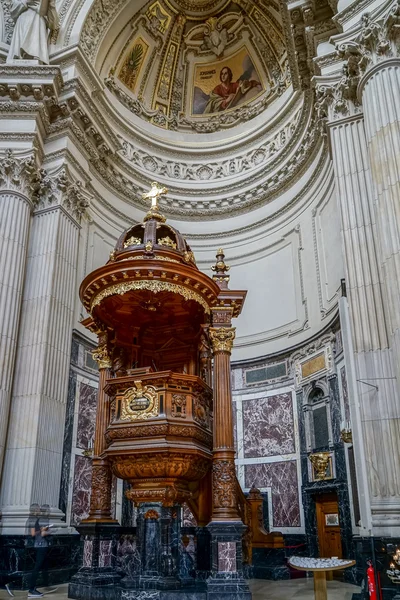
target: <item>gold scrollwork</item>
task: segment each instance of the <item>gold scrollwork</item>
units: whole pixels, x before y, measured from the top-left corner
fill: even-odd
[[[177,244],[168,236],[159,239],[157,243],[164,246],[171,247],[172,249],[176,249],[177,248]]]
[[[121,413],[120,420],[133,421],[147,419],[157,416],[159,412],[159,404],[157,390],[152,386],[144,386],[143,388],[141,381],[135,381],[135,387],[130,388],[127,390],[122,398],[121,407]]]
[[[142,242],[139,237],[132,236],[126,240],[123,245],[125,249],[126,248],[130,246],[141,245],[142,243]]]
[[[178,294],[184,297],[185,300],[191,300],[195,301],[203,307],[206,313],[210,313],[210,309],[207,303],[200,294],[181,285],[163,281],[143,280],[138,281],[122,282],[111,286],[104,289],[93,298],[91,304],[91,310],[102,302],[104,298],[114,295],[122,295],[132,290],[148,290],[157,293],[166,291]]]
[[[112,363],[107,346],[105,343],[92,351],[93,358],[98,364],[99,369],[107,369],[112,367]]]
[[[235,336],[235,328],[231,327],[221,327],[217,328],[211,327],[208,330],[210,339],[212,344],[213,352],[226,352],[231,353]]]
[[[309,459],[312,464],[314,472],[314,479],[319,480],[332,479],[331,466],[331,452],[320,452],[309,455]]]

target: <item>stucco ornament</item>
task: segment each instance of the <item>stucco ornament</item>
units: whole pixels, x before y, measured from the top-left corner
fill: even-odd
[[[55,7],[55,0],[13,0],[10,13],[15,25],[7,61],[9,62],[16,58],[19,59],[36,59],[45,64],[49,64],[49,55],[48,51],[49,35],[53,35],[57,30],[59,26],[58,14]]]
[[[227,29],[221,25],[216,17],[211,17],[206,21],[202,50],[211,50],[217,57],[221,57],[228,42],[233,36],[229,34]]]

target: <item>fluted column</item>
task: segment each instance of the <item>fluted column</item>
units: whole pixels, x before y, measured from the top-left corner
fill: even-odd
[[[231,382],[230,356],[235,336],[235,328],[231,327],[209,327],[209,334],[212,345],[214,357],[214,384],[213,463],[212,479],[213,483],[213,502],[212,521],[240,521],[237,508],[237,501],[235,459]]]
[[[99,368],[99,382],[97,402],[96,423],[94,447],[94,455],[92,463],[92,478],[89,517],[82,523],[117,523],[111,516],[111,499],[112,475],[110,465],[106,459],[100,458],[106,446],[105,439],[105,434],[109,421],[109,399],[104,390],[107,378],[110,376],[110,369],[112,365],[107,346],[107,341],[106,334],[100,334],[99,339],[99,346],[93,353],[94,359],[98,362]]]
[[[62,457],[63,435],[74,308],[76,297],[76,269],[79,235],[79,224],[72,215],[77,199],[76,189],[68,183],[63,172],[55,185],[51,179],[44,183],[51,192],[52,206],[40,208],[33,217],[28,254],[12,399],[7,442],[1,487],[1,498],[3,521],[3,533],[24,533],[30,503],[50,504],[52,519],[62,518],[62,514],[58,507]]]
[[[32,154],[19,156],[11,150],[7,150],[0,158],[0,315],[0,476],[1,476],[7,435],[11,393],[14,372],[17,341],[19,328],[23,286],[24,282],[31,213],[36,201],[36,184],[38,180],[38,171],[35,165],[35,160]]]
[[[373,434],[371,427],[384,425],[386,417],[384,408],[394,393],[393,379],[379,385],[381,392],[378,399],[373,386],[377,379],[393,376],[393,367],[387,339],[386,323],[382,292],[382,272],[379,266],[375,219],[373,207],[372,188],[362,114],[354,115],[332,123],[329,127],[338,201],[340,206],[346,275],[346,288],[349,307],[351,327],[350,331],[343,325],[344,335],[350,334],[352,339],[349,345],[354,353],[355,379],[353,387],[357,395],[351,402],[351,414],[357,471],[359,484],[360,506],[363,528],[369,530],[371,526],[371,501],[376,487],[386,475],[391,463],[391,457],[381,440]],[[348,373],[350,378],[353,359],[347,355]],[[371,420],[371,402],[375,404],[375,421]],[[383,470],[375,469],[371,465],[381,465]],[[377,409],[382,405],[382,410]]]
[[[362,19],[362,29],[355,42],[340,49],[359,70],[358,98],[363,108],[366,139],[370,166],[378,251],[378,264],[381,273],[384,293],[388,349],[380,362],[375,364],[365,361],[360,378],[369,383],[369,389],[364,383],[362,401],[365,435],[370,441],[371,452],[367,455],[370,467],[372,524],[382,534],[386,528],[400,527],[400,477],[393,465],[399,464],[400,454],[398,435],[400,424],[400,196],[400,60],[398,55],[399,41],[400,1],[396,1],[385,17],[376,22],[366,13]]]
[[[29,199],[14,192],[0,191],[0,336],[0,475],[2,469],[7,432],[11,390],[12,386],[22,295],[32,203]]]
[[[393,440],[388,423],[388,408],[397,397],[397,388],[388,332],[388,312],[384,300],[384,271],[381,264],[381,252],[375,208],[371,170],[364,124],[364,116],[356,96],[356,89],[359,79],[357,70],[353,71],[351,65],[345,65],[343,76],[339,82],[327,87],[319,86],[320,102],[323,94],[325,101],[338,201],[340,209],[342,235],[346,273],[346,288],[349,318],[345,317],[345,301],[341,305],[342,329],[349,386],[352,391],[350,411],[352,423],[361,516],[362,529],[370,530],[375,520],[374,515],[381,510],[378,495],[389,500],[391,495],[386,482],[394,479],[391,474],[392,454],[390,450]]]

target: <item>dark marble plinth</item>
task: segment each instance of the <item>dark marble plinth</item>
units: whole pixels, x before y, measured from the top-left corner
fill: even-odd
[[[120,596],[120,589],[118,585],[121,579],[112,567],[87,568],[83,567],[79,571],[73,578],[68,588],[68,597],[77,600],[119,600]]]
[[[242,541],[243,534],[246,529],[242,522],[212,522],[207,526],[211,539],[211,571],[210,576],[207,580],[207,600],[251,600],[252,596],[247,583],[243,575]]]
[[[122,590],[121,595],[121,600],[207,600],[207,594],[205,590],[194,588],[193,589],[170,591],[140,590]]]
[[[49,546],[44,565],[38,576],[37,586],[51,586],[68,582],[81,565],[80,543],[78,535],[61,535],[53,534],[49,539]],[[31,539],[25,536],[11,535],[0,536],[0,577],[6,578],[14,589],[28,589],[30,577],[36,561],[36,554]]]
[[[119,600],[120,596],[119,584],[121,580],[116,568],[117,545],[122,529],[118,524],[89,523],[79,526],[78,530],[81,535],[83,565],[70,581],[68,592],[69,597],[78,600]]]
[[[246,581],[241,575],[237,573],[233,574],[229,573],[217,573],[207,580],[207,600],[252,600],[252,595]]]

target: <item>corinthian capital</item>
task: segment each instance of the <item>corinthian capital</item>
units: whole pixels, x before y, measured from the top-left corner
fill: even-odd
[[[42,208],[54,205],[61,205],[75,218],[80,219],[85,213],[86,209],[89,205],[91,196],[84,188],[81,182],[72,178],[69,173],[67,168],[63,168],[56,172],[49,174],[46,173],[41,183],[39,194]]]
[[[360,112],[361,108],[357,98],[357,88],[360,78],[358,74],[354,72],[351,64],[345,63],[342,70],[342,75],[339,81],[330,84],[324,83],[316,83],[316,97],[315,106],[318,122],[334,121],[347,116],[351,116]]]
[[[211,326],[208,331],[213,350],[214,353],[218,352],[222,352],[231,353],[233,342],[235,338],[235,328],[231,327],[222,327],[216,328]]]
[[[17,155],[11,149],[7,149],[4,154],[0,157],[0,189],[17,191],[26,196],[31,200],[34,205],[37,203],[41,184],[44,174],[42,170],[37,167],[34,153],[27,155]]]
[[[369,13],[364,13],[361,18],[362,24],[361,31],[354,41],[338,45],[337,50],[339,57],[347,60],[354,73],[361,77],[369,68],[388,58],[399,56],[400,21],[400,0],[396,0],[385,17],[375,21]]]
[[[109,350],[106,344],[103,344],[93,350],[92,353],[93,358],[98,364],[99,369],[108,369],[112,367],[112,362]]]

